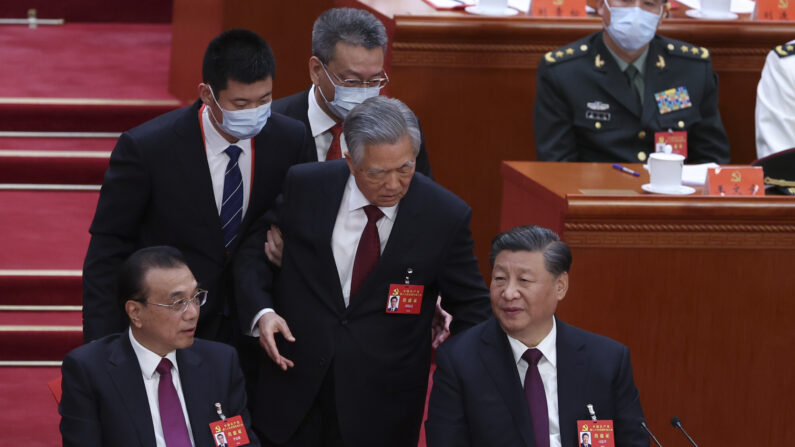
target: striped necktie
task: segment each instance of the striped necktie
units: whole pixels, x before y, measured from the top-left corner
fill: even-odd
[[[243,184],[241,172],[238,163],[238,159],[242,151],[238,146],[230,145],[224,152],[228,155],[229,159],[225,172],[222,204],[220,213],[225,247],[228,249],[237,236],[242,221],[243,205]]]

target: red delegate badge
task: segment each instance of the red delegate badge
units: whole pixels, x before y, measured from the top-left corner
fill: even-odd
[[[612,420],[577,420],[578,431],[577,436],[578,442],[578,446],[585,447],[615,447],[615,443]]]
[[[667,144],[672,146],[672,153],[679,154],[687,158],[687,131],[676,131],[672,132],[655,132],[655,152],[664,152],[664,148]]]
[[[421,310],[424,289],[423,285],[389,284],[389,293],[387,298],[386,309],[386,313],[403,314],[419,314]]]
[[[249,444],[250,442],[247,432],[240,415],[215,422],[209,424],[215,446],[230,447],[235,447]]]

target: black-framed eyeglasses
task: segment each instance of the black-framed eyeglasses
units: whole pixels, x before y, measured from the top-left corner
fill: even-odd
[[[204,305],[207,299],[208,291],[199,288],[194,296],[188,299],[179,299],[170,304],[164,304],[144,301],[145,304],[151,304],[167,308],[176,313],[181,314],[185,313],[190,305],[196,305],[200,307]]]
[[[383,77],[376,78],[365,81],[355,78],[344,79],[329,69],[327,65],[323,63],[324,71],[334,77],[341,86],[353,88],[360,88],[375,87],[382,88],[389,82],[389,78],[385,72],[383,73]]]

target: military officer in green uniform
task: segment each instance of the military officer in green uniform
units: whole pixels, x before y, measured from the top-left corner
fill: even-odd
[[[664,10],[663,0],[604,0],[597,0],[597,11],[602,17],[605,29],[543,56],[539,66],[534,118],[535,141],[539,161],[554,161],[644,162],[655,147],[654,134],[661,131],[687,131],[687,163],[716,162],[722,164],[729,163],[729,145],[718,108],[717,78],[713,71],[708,49],[666,38],[655,34]]]

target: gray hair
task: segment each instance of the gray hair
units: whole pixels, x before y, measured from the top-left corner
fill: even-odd
[[[336,45],[340,42],[355,46],[361,46],[369,50],[380,46],[385,53],[388,39],[384,25],[372,14],[362,9],[346,8],[334,8],[326,11],[319,16],[314,23],[312,35],[312,54],[326,65],[333,59]]]
[[[399,100],[382,96],[375,96],[366,100],[352,109],[347,116],[343,124],[343,130],[348,149],[355,165],[359,165],[364,155],[364,146],[383,144],[394,144],[408,134],[415,158],[420,150],[420,134],[419,125],[416,117],[409,107]]]
[[[534,225],[526,225],[513,228],[496,236],[492,241],[490,255],[490,264],[493,268],[496,257],[499,253],[506,250],[514,252],[520,251],[539,252],[543,253],[545,267],[547,271],[556,277],[561,274],[569,271],[572,261],[572,255],[569,247],[553,230]]]

